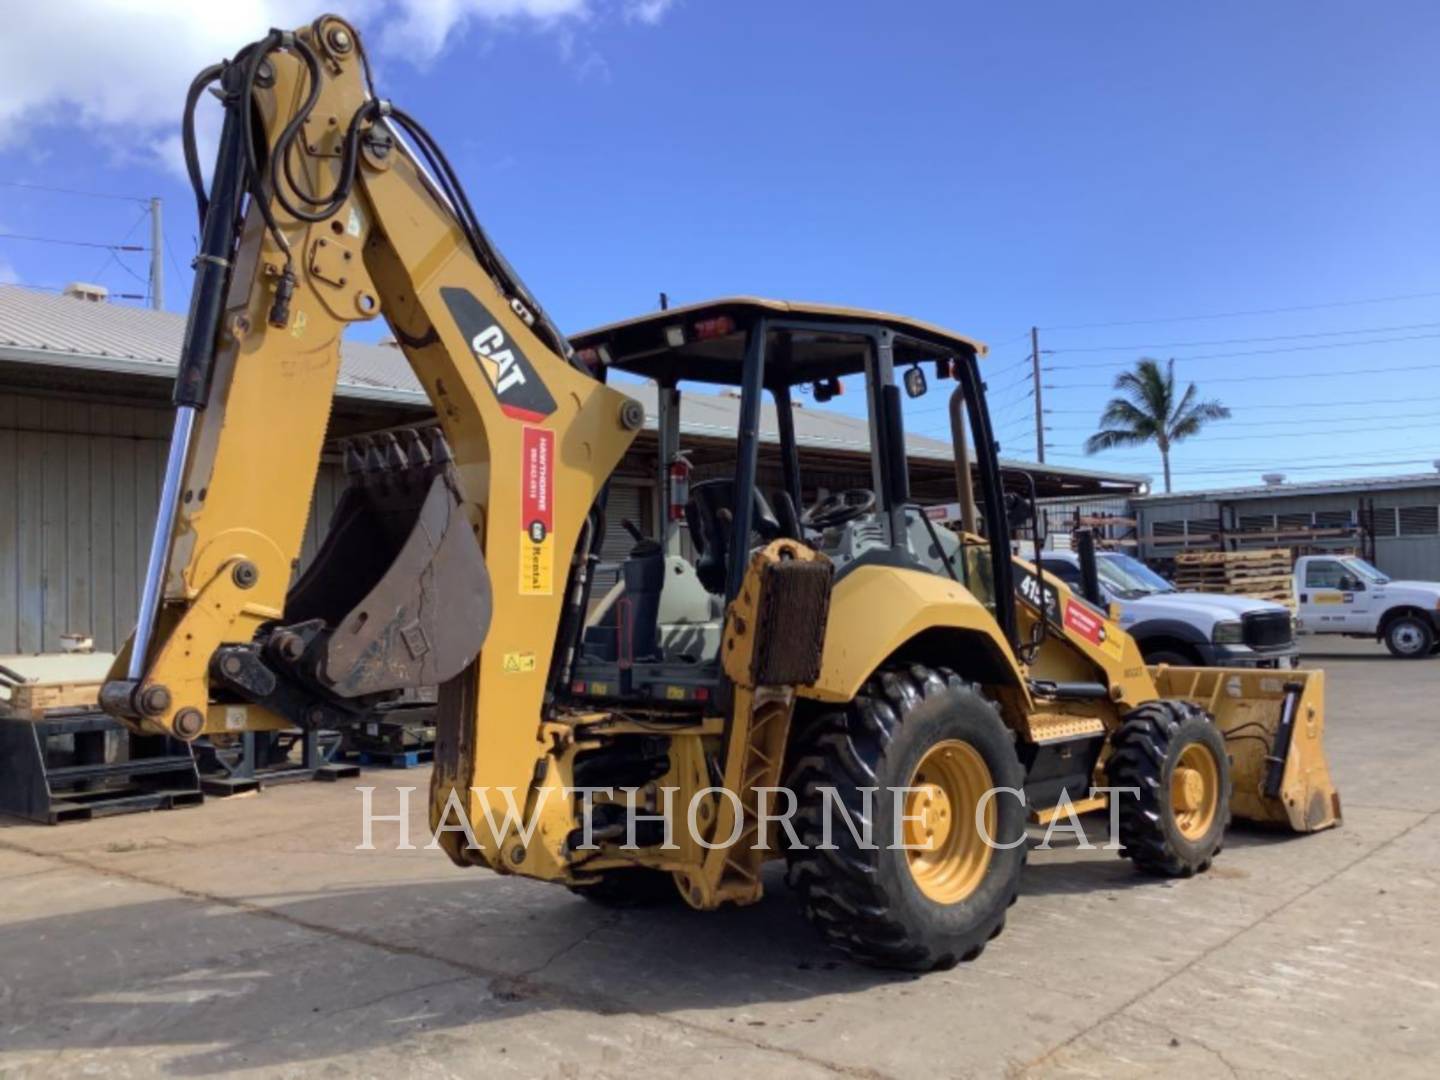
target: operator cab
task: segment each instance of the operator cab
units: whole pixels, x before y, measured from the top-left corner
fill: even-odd
[[[635,395],[654,394],[658,431],[658,527],[646,534],[635,521],[622,522],[634,542],[614,584],[604,595],[590,595],[577,651],[564,684],[574,696],[704,705],[720,683],[719,653],[726,603],[737,594],[751,551],[778,538],[798,539],[829,556],[838,578],[867,563],[901,567],[969,580],[960,538],[933,524],[910,498],[897,370],[912,396],[925,388],[920,365],[961,382],[977,446],[990,444],[974,360],[984,347],[936,327],[879,313],[738,297],[659,312],[576,335],[576,356],[603,380],[620,371],[648,381]],[[796,431],[797,394],[806,394],[823,404],[842,392],[848,376],[861,376],[870,460],[869,486],[836,490],[832,472],[802,470]],[[692,419],[684,409],[686,387],[728,388],[737,401],[738,420],[721,427],[707,414]],[[762,429],[778,452],[778,467],[759,463]],[[712,414],[713,400],[699,399]]]

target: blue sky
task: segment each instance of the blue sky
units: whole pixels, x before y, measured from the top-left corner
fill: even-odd
[[[1016,4],[585,0],[466,0],[441,8],[364,0],[358,21],[377,46],[382,91],[423,119],[450,153],[485,224],[563,328],[573,330],[648,310],[662,288],[678,303],[741,291],[894,310],[943,323],[992,342],[992,405],[1007,453],[1029,456],[1035,447],[1026,364],[1029,326],[1041,326],[1051,460],[1126,471],[1159,472],[1154,451],[1122,450],[1087,458],[1080,450],[1118,369],[1141,355],[1179,358],[1178,373],[1231,406],[1235,417],[1174,454],[1177,487],[1256,481],[1263,470],[1296,478],[1423,471],[1440,455],[1440,182],[1440,9],[1425,3]],[[212,17],[157,46],[131,24],[71,18],[90,27],[37,84],[30,70],[51,16],[37,12],[0,52],[0,180],[164,198],[169,241],[167,307],[183,311],[194,231],[192,206],[174,165],[173,138],[185,82],[202,61],[243,44],[273,18],[308,19],[309,10],[274,2]],[[104,242],[146,242],[142,205],[0,186],[0,231]],[[0,238],[0,275],[42,287],[96,277],[118,291],[143,291],[144,257]],[[914,429],[944,433],[940,396],[911,405]]]

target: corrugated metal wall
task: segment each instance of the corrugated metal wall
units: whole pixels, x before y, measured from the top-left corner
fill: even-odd
[[[59,650],[60,634],[72,632],[93,636],[97,649],[113,651],[132,630],[153,524],[172,414],[164,408],[91,402],[0,392],[0,654]],[[309,559],[325,529],[344,482],[337,465],[323,465],[317,485],[317,507],[307,528],[304,558]]]
[[[1235,525],[1252,531],[1302,527],[1335,527],[1357,523],[1361,497],[1375,500],[1375,562],[1380,569],[1395,578],[1440,580],[1440,483],[1433,487],[1306,495],[1279,495],[1275,497],[1236,500],[1229,504],[1236,516]],[[1221,511],[1218,502],[1206,500],[1177,500],[1154,504],[1138,503],[1142,534],[1181,536],[1185,534],[1214,532]],[[1151,544],[1144,553],[1149,557],[1166,553],[1166,549]],[[1258,540],[1241,546],[1266,546],[1271,542]],[[1334,541],[1336,546],[1354,546],[1344,541]],[[1180,549],[1178,544],[1168,546],[1169,553]],[[1316,546],[1326,547],[1326,540]]]

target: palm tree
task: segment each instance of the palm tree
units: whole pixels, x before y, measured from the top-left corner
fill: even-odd
[[[1171,492],[1170,449],[1175,443],[1195,435],[1210,421],[1229,418],[1230,410],[1216,400],[1196,402],[1197,388],[1192,381],[1177,402],[1172,358],[1162,372],[1159,361],[1142,357],[1133,371],[1124,372],[1116,377],[1113,388],[1125,395],[1111,398],[1099,420],[1100,429],[1085,442],[1087,455],[1117,446],[1138,446],[1154,441],[1159,448],[1163,467],[1165,492]]]

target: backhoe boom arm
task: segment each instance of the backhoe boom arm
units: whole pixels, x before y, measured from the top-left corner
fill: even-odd
[[[226,117],[212,183],[202,198],[203,236],[175,397],[177,421],[137,631],[101,695],[105,708],[139,730],[185,737],[305,723],[329,725],[406,686],[443,683],[436,798],[455,788],[528,786],[546,745],[540,727],[572,559],[603,486],[643,423],[643,409],[568,356],[567,344],[487,241],[439,148],[412,118],[371,95],[363,48],[347,23],[329,15],[293,33],[273,32],[196,82],[219,81]],[[340,341],[347,324],[383,317],[436,411],[442,435],[394,433],[353,444],[345,454],[353,485],[313,566],[294,580],[340,367]],[[433,164],[426,170],[401,133]]]

